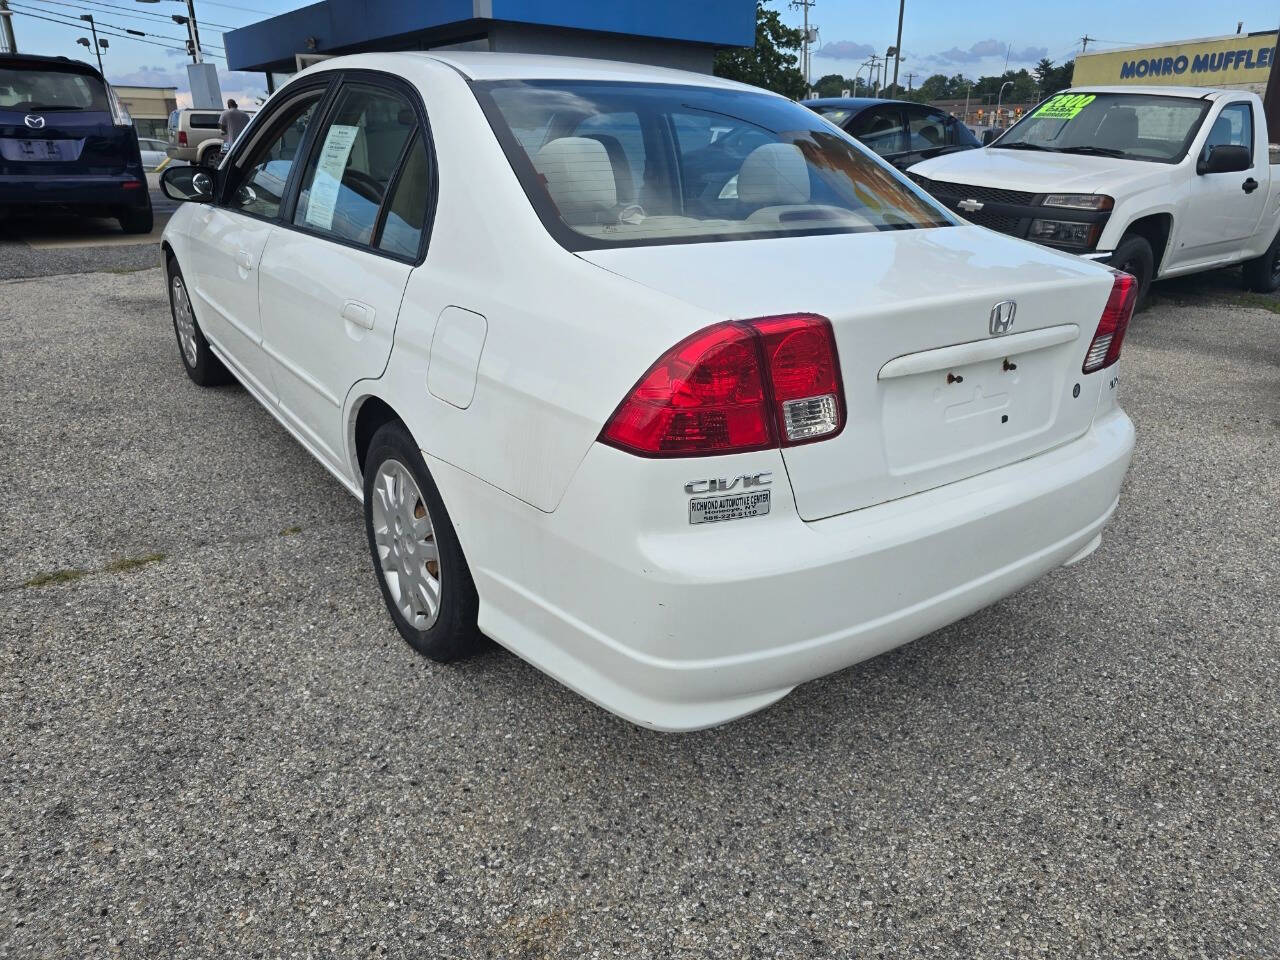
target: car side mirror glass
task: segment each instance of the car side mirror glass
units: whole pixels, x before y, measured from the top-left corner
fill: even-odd
[[[172,200],[191,202],[209,202],[214,198],[215,187],[214,172],[195,166],[168,167],[162,174],[160,181],[161,189],[165,196]]]
[[[1252,165],[1251,153],[1247,147],[1239,145],[1224,145],[1211,147],[1207,158],[1203,157],[1197,162],[1197,174],[1229,173],[1240,172],[1250,169]]]

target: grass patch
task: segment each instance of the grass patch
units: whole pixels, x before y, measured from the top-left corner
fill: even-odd
[[[125,557],[112,561],[104,569],[111,572],[124,572],[164,560],[167,556],[162,553],[151,553],[132,557]]]
[[[302,532],[302,527],[298,526],[290,526],[280,530],[279,536],[290,536],[298,534]]]
[[[40,587],[50,584],[73,581],[88,575],[89,571],[75,568],[61,569],[38,574],[23,583],[23,587]]]
[[[1233,302],[1239,305],[1264,309],[1276,314],[1280,314],[1280,300],[1272,295],[1257,293],[1245,293],[1237,296]]]

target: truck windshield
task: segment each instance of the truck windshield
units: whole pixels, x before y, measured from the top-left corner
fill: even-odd
[[[1184,157],[1210,104],[1207,100],[1168,96],[1107,93],[1067,93],[1051,96],[993,144],[993,148],[1045,150],[1115,157],[1132,160],[1176,163]]]
[[[553,237],[570,249],[742,239],[822,233],[847,233],[949,226],[952,218],[845,135],[834,130],[806,108],[788,100],[754,92],[693,86],[589,81],[504,81],[473,84],[478,98],[536,211]]]
[[[94,76],[79,72],[56,70],[43,65],[36,68],[14,67],[0,67],[0,109],[26,112],[66,110],[106,112],[110,109],[104,84]]]

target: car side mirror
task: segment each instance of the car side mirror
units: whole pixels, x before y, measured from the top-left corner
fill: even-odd
[[[214,172],[194,166],[171,166],[162,173],[160,181],[161,191],[171,200],[202,203],[212,201],[215,191]]]
[[[1227,173],[1240,172],[1250,169],[1252,165],[1252,157],[1249,149],[1241,145],[1218,145],[1211,148],[1207,158],[1203,157],[1197,162],[1196,172],[1200,175],[1216,173]]]
[[[991,143],[997,138],[999,132],[993,128],[989,128],[983,131],[981,140],[983,146],[989,145]]]

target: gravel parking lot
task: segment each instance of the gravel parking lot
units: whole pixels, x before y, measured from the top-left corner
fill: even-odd
[[[416,657],[394,632],[373,582],[357,503],[239,388],[197,389],[182,373],[159,269],[0,282],[0,742],[0,957],[837,958],[869,957],[1280,957],[1280,600],[1280,300],[1240,294],[1230,273],[1167,285],[1131,329],[1121,370],[1122,398],[1140,433],[1122,506],[1095,556],[918,643],[801,688],[773,709],[720,729],[677,737],[646,732],[607,715],[500,649],[448,668]]]

